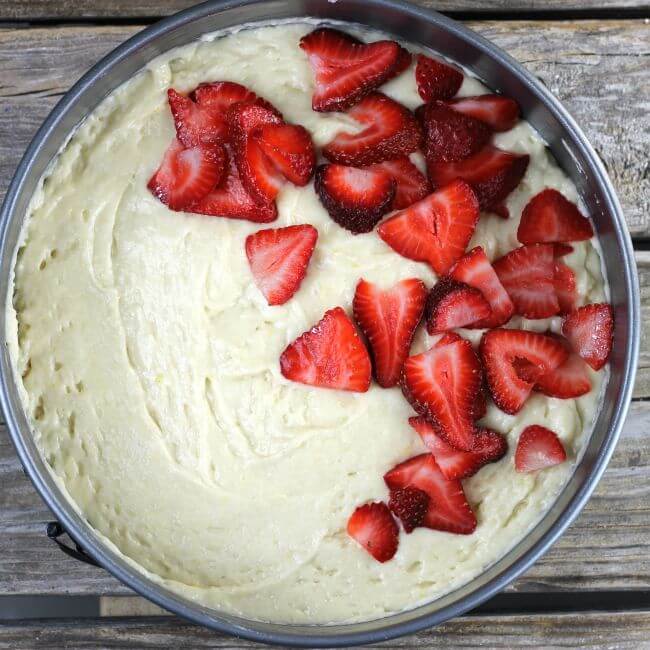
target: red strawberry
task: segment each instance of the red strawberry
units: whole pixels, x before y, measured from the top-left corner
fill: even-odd
[[[301,126],[282,124],[267,124],[253,131],[253,139],[260,147],[264,153],[275,165],[289,181],[299,186],[303,186],[308,183],[314,171],[316,163],[316,154],[310,134],[305,128]]]
[[[445,275],[450,268],[463,254],[474,232],[479,216],[478,202],[474,193],[465,182],[457,180],[393,216],[381,224],[378,230],[380,237],[399,254],[413,260],[428,263],[438,275]]]
[[[223,139],[225,132],[223,118],[208,108],[200,107],[191,99],[170,88],[168,92],[168,100],[174,121],[178,140],[186,147],[194,147],[201,144],[209,144]]]
[[[475,420],[480,420],[486,415],[487,411],[487,398],[486,391],[483,387],[478,393],[474,404],[473,411],[473,416]]]
[[[424,151],[428,164],[432,165],[439,162],[453,162],[462,160],[471,156],[481,150],[490,140],[492,133],[491,129],[482,122],[453,110],[443,102],[437,101],[426,105],[423,116],[424,132]]]
[[[428,333],[433,334],[452,329],[469,326],[491,316],[491,308],[481,292],[477,289],[448,277],[444,277],[433,287],[427,298],[426,307],[426,320]]]
[[[484,319],[468,327],[488,329],[501,326],[509,321],[514,311],[514,306],[508,294],[482,248],[475,247],[460,259],[452,268],[449,274],[451,278],[464,283],[481,291],[491,308],[491,315]]]
[[[465,97],[451,100],[449,104],[450,108],[486,123],[495,131],[501,132],[509,130],[515,126],[519,118],[519,108],[516,102],[510,98],[502,95],[492,94],[486,94],[477,96]]]
[[[469,341],[461,339],[441,346],[434,346],[426,352],[408,358],[404,363],[402,381],[403,392],[415,410],[436,425],[438,431],[448,443],[458,449],[472,450],[475,429],[474,420],[474,405],[483,380],[480,362]]]
[[[314,111],[341,111],[357,103],[369,93],[406,68],[410,62],[410,55],[394,41],[379,41],[367,44],[337,30],[329,28],[320,28],[301,38],[300,47],[307,53],[315,78],[315,89],[312,100],[312,106]]]
[[[350,117],[366,127],[361,132],[354,134],[344,132],[337,134],[335,138],[323,148],[323,155],[332,162],[348,165],[362,166],[407,156],[421,145],[421,130],[412,113],[399,103],[380,93],[371,93],[347,112]]]
[[[563,243],[555,243],[554,246],[554,256],[557,258],[565,256],[571,254],[574,250],[573,246]]]
[[[269,305],[280,305],[285,303],[297,292],[304,277],[316,244],[318,233],[312,225],[295,225],[284,228],[261,230],[248,236],[245,243],[246,254],[257,286],[266,298]]]
[[[588,393],[591,389],[591,383],[588,370],[585,362],[576,354],[570,354],[565,362],[555,369],[537,378],[535,384],[535,389],[548,396],[563,399],[575,398]]]
[[[523,430],[520,436],[515,454],[515,465],[516,471],[523,473],[536,471],[560,464],[566,460],[566,452],[556,433],[540,425],[530,425]]]
[[[478,198],[481,210],[501,210],[501,204],[511,191],[515,189],[524,176],[529,162],[529,156],[509,152],[496,148],[491,145],[486,145],[482,150],[472,156],[461,161],[448,163],[428,161],[428,169],[429,177],[434,187],[442,187],[454,179],[461,178],[471,185]]]
[[[226,138],[227,134],[226,115],[228,110],[233,104],[240,103],[254,104],[267,108],[281,118],[280,112],[266,100],[260,97],[244,86],[230,81],[220,81],[208,83],[201,83],[189,96],[202,108],[210,109],[214,115],[220,116],[223,130],[222,136]]]
[[[419,93],[421,97],[426,103],[435,100],[446,100],[452,98],[458,91],[462,85],[464,76],[461,71],[450,65],[423,55],[418,54],[415,75]]]
[[[427,493],[417,488],[411,487],[406,487],[391,491],[388,505],[390,510],[401,520],[404,529],[407,534],[411,533],[416,527],[422,525],[430,504],[430,498]]]
[[[545,189],[533,197],[525,207],[523,211],[517,233],[518,240],[524,244],[566,242],[587,240],[593,237],[593,229],[587,218],[582,215],[575,204],[571,202],[555,189]]]
[[[574,351],[578,353],[594,370],[599,370],[606,364],[610,354],[612,346],[614,319],[612,307],[606,303],[600,303],[586,305],[575,310],[565,317],[562,328],[562,332],[569,342]]]
[[[382,387],[392,387],[398,383],[404,362],[408,355],[414,332],[421,318],[426,297],[426,288],[422,281],[414,278],[403,280],[388,290],[382,290],[372,283],[362,280],[357,285],[353,303],[354,317],[370,343],[374,365],[374,370],[377,381]]]
[[[507,442],[504,436],[488,429],[478,429],[474,438],[474,445],[472,451],[460,451],[450,445],[436,433],[435,427],[422,417],[413,417],[409,419],[409,423],[419,435],[423,442],[434,457],[437,464],[444,476],[449,480],[467,478],[473,475],[486,464],[500,460],[508,450]]]
[[[428,180],[408,158],[399,159],[386,161],[369,166],[367,169],[375,171],[383,171],[389,174],[396,182],[396,192],[395,197],[391,206],[393,210],[401,210],[420,200],[429,194],[431,190]]]
[[[447,480],[431,454],[425,453],[400,463],[384,475],[384,479],[390,490],[403,489],[409,487],[413,487],[423,491],[430,497],[428,509],[421,526],[433,529],[459,534],[471,534],[475,529],[477,524],[475,515],[467,502],[460,480]]]
[[[337,307],[326,312],[320,322],[299,337],[285,349],[280,358],[280,365],[283,376],[290,380],[313,386],[358,392],[366,392],[369,388],[371,376],[371,365],[368,353],[357,332],[355,327],[342,308]]]
[[[347,525],[348,535],[354,539],[377,561],[383,563],[391,559],[397,551],[399,530],[397,525],[393,518],[389,509],[384,502],[374,502],[357,507],[349,519]]]
[[[451,331],[443,333],[440,337],[435,343],[433,347],[439,348],[455,342],[462,341],[463,339],[458,333]]]
[[[208,145],[203,144],[187,149],[175,138],[165,153],[161,164],[148,183],[149,190],[163,203],[173,210],[184,210],[207,195],[221,179],[226,162],[226,155],[222,146],[218,144]]]
[[[554,263],[554,284],[560,308],[560,313],[566,314],[575,309],[577,301],[576,280],[575,275],[571,268],[556,259]]]
[[[388,173],[381,170],[372,170],[333,164],[327,164],[317,167],[314,188],[331,218],[342,227],[356,234],[370,232],[385,213],[390,210],[396,191],[395,182]]]
[[[559,313],[560,307],[555,289],[555,263],[553,246],[549,244],[534,244],[520,247],[511,251],[493,263],[493,267],[515,306],[516,313],[530,319],[548,318]]]
[[[568,353],[562,341],[554,337],[530,331],[505,329],[493,329],[483,335],[480,345],[480,351],[485,369],[488,388],[495,403],[500,409],[509,414],[514,414],[519,411],[530,394],[537,379],[558,367],[567,359]]]

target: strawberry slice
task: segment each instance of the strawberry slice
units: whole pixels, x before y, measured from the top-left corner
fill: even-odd
[[[473,451],[460,451],[450,445],[436,433],[435,427],[424,418],[420,417],[409,418],[409,423],[419,435],[425,445],[434,457],[437,464],[444,476],[450,480],[467,478],[473,475],[486,464],[498,461],[506,454],[508,447],[505,437],[489,429],[478,429],[474,438]]]
[[[515,454],[515,470],[521,473],[533,472],[563,463],[566,459],[566,452],[556,433],[545,427],[538,425],[530,425],[523,430],[520,436]]]
[[[280,305],[285,303],[297,292],[304,277],[316,244],[318,232],[313,226],[304,224],[275,229],[261,230],[248,236],[245,243],[246,254],[257,286],[266,298],[269,305]]]
[[[562,399],[576,398],[588,393],[591,389],[591,383],[586,363],[576,354],[571,353],[562,365],[536,379],[535,389],[547,396]]]
[[[342,227],[356,234],[370,232],[378,222],[390,209],[395,196],[396,186],[395,182],[389,174],[382,170],[363,169],[335,164],[327,164],[317,167],[314,188],[331,218]]]
[[[474,232],[479,216],[478,202],[474,193],[467,183],[457,180],[393,216],[381,224],[378,230],[380,237],[399,254],[413,260],[428,263],[438,275],[445,275],[450,268],[463,254]]]
[[[275,165],[289,181],[299,186],[303,186],[308,183],[314,171],[316,163],[316,154],[310,134],[305,128],[301,126],[282,124],[266,124],[254,130],[252,136],[263,152]]]
[[[202,108],[209,109],[213,115],[217,115],[221,118],[222,137],[227,137],[227,129],[226,116],[229,109],[233,104],[240,103],[254,104],[269,109],[281,118],[280,112],[269,102],[242,85],[231,81],[217,81],[219,82],[202,83],[188,96]]]
[[[559,313],[560,307],[555,287],[555,271],[554,248],[549,244],[534,244],[520,247],[511,251],[493,263],[493,267],[515,306],[516,313],[530,319],[538,319],[551,317]]]
[[[365,127],[361,132],[353,134],[345,132],[337,133],[334,139],[323,148],[323,155],[332,162],[348,165],[362,166],[407,156],[420,146],[422,135],[419,125],[411,112],[399,103],[380,93],[371,93],[347,112],[350,117]]]
[[[525,330],[495,329],[487,332],[483,335],[480,345],[480,352],[486,372],[487,385],[493,400],[500,409],[509,414],[515,414],[520,410],[532,391],[536,381],[542,376],[557,368],[567,360],[568,353],[563,343],[555,337]]]
[[[487,124],[495,131],[500,132],[507,131],[514,127],[519,119],[520,114],[518,104],[511,98],[496,94],[485,94],[477,96],[471,96],[455,99],[449,102],[450,108]]]
[[[320,322],[299,337],[285,349],[280,358],[280,365],[283,376],[290,380],[313,386],[357,392],[366,392],[369,388],[371,376],[371,363],[368,353],[357,332],[355,327],[341,307],[337,307],[326,312]]]
[[[563,243],[555,243],[554,246],[554,257],[559,258],[571,254],[574,250],[573,246]]]
[[[226,162],[226,156],[224,148],[220,144],[208,145],[202,144],[186,149],[179,140],[174,139],[166,151],[160,166],[149,181],[147,187],[158,199],[172,210],[184,210],[205,197],[217,184],[223,175]]]
[[[477,523],[475,515],[467,502],[460,480],[447,480],[431,454],[425,453],[400,463],[384,475],[385,482],[391,491],[411,487],[416,488],[424,492],[430,497],[429,506],[421,525],[428,528],[458,534],[471,534],[476,528]]]
[[[598,303],[584,306],[577,309],[565,317],[562,328],[562,332],[569,342],[574,351],[578,354],[595,370],[599,370],[606,364],[612,349],[614,318],[612,306],[606,303]]]
[[[444,277],[433,287],[427,298],[426,307],[426,320],[428,334],[434,334],[453,329],[470,326],[482,320],[490,317],[491,313],[490,305],[479,290],[466,284],[459,282],[448,277]]]
[[[488,329],[498,327],[508,322],[514,312],[514,306],[511,299],[500,280],[481,246],[474,248],[456,262],[449,274],[453,279],[466,284],[479,290],[487,301],[491,309],[491,315],[486,318],[468,326],[472,328]]]
[[[386,388],[394,386],[398,383],[404,362],[407,358],[415,330],[421,319],[426,297],[426,288],[423,282],[417,279],[412,278],[403,280],[387,290],[382,290],[377,286],[362,279],[357,285],[353,302],[354,317],[370,343],[374,365],[375,378],[380,385]]]
[[[447,100],[452,98],[459,90],[463,82],[463,73],[455,67],[432,58],[419,54],[417,60],[415,74],[419,94],[425,102],[430,102],[434,100]]]
[[[577,300],[576,278],[572,269],[556,259],[554,265],[554,284],[561,314],[567,314],[576,308]]]
[[[410,54],[395,42],[386,40],[366,44],[340,31],[329,28],[320,28],[301,38],[300,47],[306,52],[315,77],[315,89],[312,99],[312,108],[316,111],[341,111],[355,104],[375,89],[404,70],[410,63]]]
[[[467,451],[472,450],[475,430],[474,419],[474,405],[483,381],[481,364],[469,341],[461,339],[439,346],[434,346],[426,352],[410,357],[406,360],[403,367],[402,386],[404,394],[415,410],[434,424],[442,437],[451,445],[458,449]]]
[[[405,487],[390,491],[389,508],[393,513],[401,522],[406,533],[410,534],[416,527],[421,526],[423,522],[430,505],[430,497],[426,492],[414,487]]]
[[[461,161],[448,163],[428,161],[427,167],[430,179],[434,187],[440,187],[457,178],[461,178],[471,185],[477,195],[481,210],[502,212],[502,203],[511,191],[515,189],[524,176],[529,162],[529,156],[504,151],[487,144],[481,151]]]
[[[382,502],[374,502],[357,507],[349,519],[347,525],[347,534],[354,539],[377,561],[383,563],[391,559],[397,552],[399,529],[387,505]]]
[[[374,171],[383,171],[389,174],[396,182],[396,191],[392,206],[392,210],[401,210],[422,199],[431,192],[429,181],[408,158],[400,158],[400,159],[385,161],[365,168]]]
[[[594,236],[593,229],[587,218],[582,215],[575,204],[564,197],[561,193],[554,189],[545,189],[533,197],[524,208],[517,233],[518,240],[523,244],[569,242],[587,240]]]

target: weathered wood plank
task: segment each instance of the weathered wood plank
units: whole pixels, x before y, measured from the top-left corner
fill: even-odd
[[[650,103],[650,26],[643,20],[579,21],[476,21],[469,24],[512,54],[542,79],[562,99],[584,129],[604,160],[619,192],[632,234],[638,237],[650,236],[650,170],[647,153],[650,143],[650,114],[646,108]],[[19,30],[0,29],[0,68],[2,75],[0,100],[0,198],[4,192],[21,155],[36,129],[57,100],[90,65],[115,46],[139,30],[139,26],[99,26],[93,27],[40,28]]]

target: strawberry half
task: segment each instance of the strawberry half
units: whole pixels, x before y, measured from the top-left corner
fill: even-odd
[[[353,302],[354,317],[369,341],[372,353],[375,377],[378,383],[385,388],[394,386],[398,383],[404,363],[408,355],[414,332],[421,319],[426,297],[426,288],[423,282],[417,279],[412,278],[403,280],[387,290],[382,290],[372,283],[362,280],[357,285]]]
[[[461,71],[450,65],[429,57],[419,54],[417,60],[415,74],[418,91],[422,99],[426,102],[430,102],[434,100],[444,100],[451,99],[458,91],[462,85],[464,76]]]
[[[480,345],[480,352],[485,369],[488,388],[495,403],[500,409],[509,414],[515,414],[520,410],[530,394],[538,378],[557,368],[566,361],[568,354],[563,342],[554,337],[530,331],[509,329],[493,329],[483,335]]]
[[[612,349],[614,318],[612,306],[606,303],[597,303],[578,308],[565,317],[562,328],[562,332],[575,352],[581,356],[594,370],[599,370],[606,364]]]
[[[369,388],[371,376],[371,365],[368,353],[353,324],[340,306],[326,312],[320,322],[299,337],[285,349],[280,358],[280,368],[284,377],[293,381],[313,386],[357,392],[366,392]]]
[[[576,278],[572,269],[556,259],[554,269],[554,283],[561,314],[567,314],[576,308],[577,300]]]
[[[208,145],[202,144],[186,149],[179,140],[174,139],[166,151],[160,166],[149,181],[147,187],[158,199],[172,210],[182,210],[188,208],[205,197],[217,184],[223,175],[226,162],[226,156],[224,148],[218,144]]]
[[[485,94],[477,96],[470,96],[451,100],[448,105],[454,110],[486,123],[494,131],[500,132],[509,130],[515,126],[520,116],[519,108],[516,102],[511,98],[496,94]]]
[[[332,162],[355,166],[362,166],[407,156],[419,147],[422,137],[420,127],[412,113],[399,103],[380,93],[372,93],[350,109],[347,114],[366,128],[355,134],[344,132],[337,134],[334,139],[323,148],[323,155]]]
[[[342,227],[356,234],[370,232],[379,221],[390,209],[395,196],[396,186],[395,182],[389,174],[381,170],[364,169],[335,164],[326,164],[318,167],[316,173],[314,187],[323,205],[332,219]]]
[[[312,100],[312,108],[316,111],[341,111],[355,104],[375,89],[404,70],[410,63],[410,54],[395,42],[386,40],[366,44],[340,31],[329,28],[320,28],[301,38],[300,47],[306,52],[315,77],[315,88]]]
[[[536,319],[547,318],[558,314],[560,310],[558,298],[555,288],[555,270],[554,247],[549,244],[534,244],[520,247],[511,251],[493,263],[493,267],[515,306],[516,313],[530,319]]]
[[[491,309],[491,315],[469,326],[471,328],[488,329],[498,327],[508,322],[514,312],[514,305],[483,249],[479,246],[474,248],[456,262],[449,274],[453,279],[466,284],[479,290],[487,301]]]
[[[402,381],[403,392],[417,413],[425,417],[435,425],[440,435],[451,445],[458,449],[468,451],[472,450],[475,430],[474,419],[474,405],[483,381],[481,364],[469,341],[460,339],[441,346],[434,346],[425,352],[408,358],[404,363]]]
[[[382,171],[387,173],[396,181],[396,193],[391,207],[394,210],[401,210],[422,199],[431,192],[429,181],[408,158],[401,158],[399,159],[386,161],[372,165],[365,169],[376,171]]]
[[[467,478],[473,475],[486,464],[498,461],[506,454],[508,447],[505,437],[489,429],[478,429],[474,437],[473,451],[460,451],[450,445],[436,433],[435,427],[424,418],[420,417],[409,418],[409,423],[418,434],[425,445],[434,457],[437,464],[444,476],[449,480]]]
[[[591,389],[591,383],[586,363],[576,354],[571,353],[568,357],[566,361],[555,369],[537,378],[535,384],[535,389],[547,396],[562,399],[576,398],[588,393]]]
[[[430,497],[429,506],[421,525],[428,528],[458,534],[471,534],[476,528],[477,523],[475,515],[467,502],[460,480],[447,480],[431,454],[425,453],[400,463],[384,475],[385,482],[391,491],[411,487],[423,491]]]
[[[463,254],[474,232],[479,216],[479,206],[475,195],[467,183],[457,180],[393,216],[381,224],[378,230],[380,237],[399,254],[413,260],[428,263],[438,275],[445,275],[450,268]]]
[[[354,539],[377,561],[383,563],[391,559],[397,553],[399,529],[388,507],[384,502],[374,502],[357,507],[349,519],[347,525],[347,534]]]
[[[426,492],[414,487],[397,488],[390,491],[389,508],[393,513],[401,522],[406,533],[410,534],[416,527],[421,526],[423,522],[430,505],[430,497]]]
[[[262,230],[247,236],[245,244],[245,250],[256,285],[265,296],[269,305],[280,305],[285,303],[297,292],[304,277],[316,244],[318,233],[312,225],[295,225],[282,228]]]
[[[515,454],[515,467],[516,471],[524,473],[536,471],[560,464],[566,460],[566,452],[556,433],[545,427],[538,425],[530,425],[523,430],[520,436]]]
[[[227,131],[226,116],[229,109],[233,104],[240,103],[254,104],[269,109],[281,118],[280,112],[269,102],[242,85],[231,81],[217,81],[219,82],[202,83],[188,96],[202,108],[209,109],[213,115],[218,115],[221,119],[222,136],[227,138]]]
[[[594,236],[593,229],[587,218],[582,215],[575,204],[564,197],[561,193],[554,189],[545,189],[533,197],[525,207],[523,211],[517,233],[518,240],[523,244],[569,242],[587,240]]]
[[[470,326],[490,317],[491,313],[490,305],[479,290],[466,284],[459,282],[448,277],[444,277],[433,287],[427,298],[426,307],[426,320],[428,334],[434,334],[453,329]]]

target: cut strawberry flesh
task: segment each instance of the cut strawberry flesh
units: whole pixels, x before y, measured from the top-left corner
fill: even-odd
[[[397,551],[399,530],[388,507],[384,502],[374,502],[357,507],[349,519],[347,525],[347,533],[354,539],[377,561],[383,563],[391,559]]]
[[[396,181],[396,192],[392,205],[392,209],[397,210],[403,209],[422,199],[431,192],[429,181],[408,158],[401,158],[399,159],[386,161],[369,166],[367,169],[375,171],[382,171],[387,173]]]
[[[190,94],[190,98],[194,100],[200,107],[210,109],[213,114],[221,116],[225,138],[227,127],[225,120],[227,112],[233,104],[241,103],[254,104],[270,110],[280,118],[282,117],[278,110],[266,100],[260,97],[243,85],[228,80],[208,83],[202,83]]]
[[[494,131],[500,132],[509,130],[515,126],[519,119],[520,114],[518,104],[509,97],[495,94],[486,94],[477,96],[470,96],[451,100],[449,104],[450,108],[463,114],[486,123]]]
[[[556,259],[554,270],[554,283],[561,314],[567,314],[576,308],[578,296],[577,297],[576,278],[572,269],[565,264]]]
[[[422,99],[426,102],[430,102],[436,100],[447,100],[452,98],[458,91],[462,85],[464,76],[461,71],[454,67],[441,61],[419,54],[417,58],[415,75],[419,93]]]
[[[436,284],[428,295],[426,306],[426,314],[427,330],[430,335],[452,329],[470,326],[489,317],[491,313],[491,308],[481,292],[475,288],[447,277],[445,277]]]
[[[573,349],[578,354],[595,370],[599,370],[606,364],[612,349],[614,318],[612,306],[606,303],[584,305],[566,316],[562,327],[562,331]]]
[[[520,436],[515,454],[515,467],[518,472],[533,472],[560,464],[566,460],[566,452],[556,433],[540,425],[530,425],[523,430]]]
[[[586,394],[592,389],[587,364],[576,354],[571,353],[566,361],[555,369],[536,378],[535,389],[547,396],[562,399],[576,398]]]

